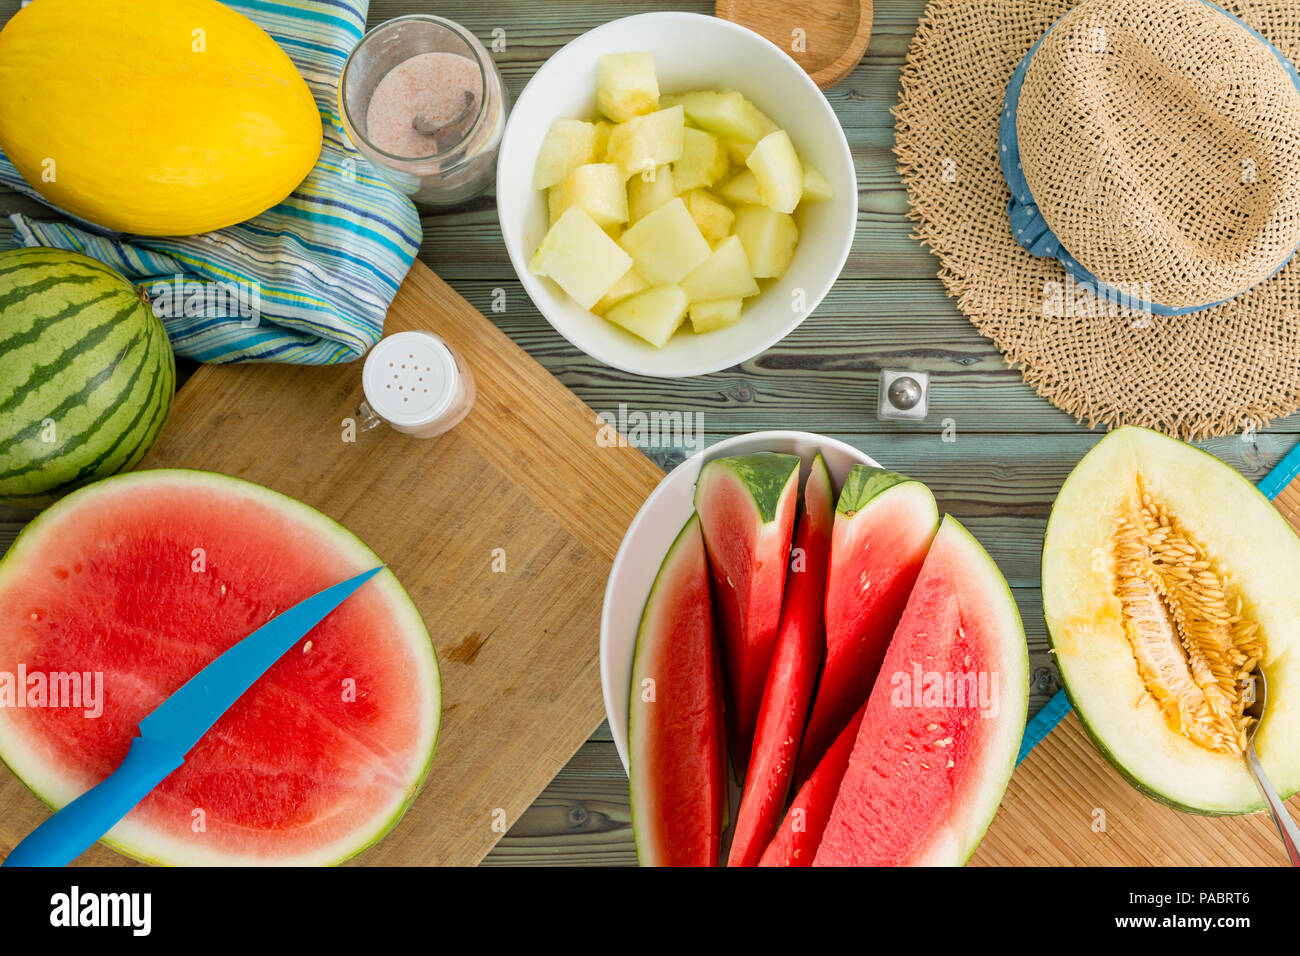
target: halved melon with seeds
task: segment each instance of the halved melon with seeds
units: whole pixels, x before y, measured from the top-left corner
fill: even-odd
[[[1259,667],[1265,671],[1270,693],[1255,744],[1270,779],[1285,797],[1300,791],[1300,711],[1289,699],[1300,692],[1300,539],[1271,503],[1234,470],[1200,450],[1146,429],[1120,428],[1105,438],[1081,461],[1063,487],[1051,514],[1044,545],[1042,581],[1045,618],[1066,688],[1091,736],[1116,767],[1144,792],[1183,810],[1215,814],[1250,812],[1264,807],[1242,756],[1253,719],[1246,715]]]

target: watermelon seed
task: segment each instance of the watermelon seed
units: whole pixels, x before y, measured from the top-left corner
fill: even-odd
[[[936,745],[940,747],[946,747],[952,745],[952,740],[951,736],[940,740],[935,741]]]
[[[303,649],[303,653],[306,654],[312,649],[313,643],[311,640],[307,640],[304,644]]]
[[[925,729],[928,731],[933,731],[938,729],[938,724],[934,723],[927,724]]]
[[[947,768],[953,768],[955,765],[955,761],[950,757],[946,765]]]

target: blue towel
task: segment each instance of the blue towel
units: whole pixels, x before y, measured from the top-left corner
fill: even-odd
[[[1023,738],[1017,764],[1024,760],[1033,748],[1045,738],[1072,709],[1065,690],[1057,692],[1039,712],[1028,721]],[[1258,486],[1261,492],[1271,499],[1276,498],[1300,473],[1300,444],[1297,444]]]
[[[276,361],[303,364],[332,364],[357,359],[379,339],[386,311],[413,262],[421,240],[420,218],[410,200],[390,187],[348,142],[338,115],[336,83],[348,55],[363,35],[369,0],[230,0],[227,5],[260,24],[289,55],[313,92],[324,123],[323,149],[316,167],[290,198],[250,221],[204,235],[174,238],[111,238],[77,226],[14,215],[11,244],[73,249],[103,261],[149,291],[177,354],[206,362]],[[0,155],[0,183],[38,199],[5,156]]]

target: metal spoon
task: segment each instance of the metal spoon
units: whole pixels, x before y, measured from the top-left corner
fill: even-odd
[[[466,118],[474,106],[476,99],[472,91],[463,90],[464,102],[461,110],[445,123],[438,125],[434,125],[428,122],[424,116],[418,114],[413,117],[412,124],[414,129],[423,135],[438,136],[445,130],[456,125]]]
[[[1267,693],[1267,684],[1263,669],[1258,667],[1253,678],[1254,690],[1254,700],[1245,712],[1255,718],[1248,737],[1246,753],[1247,764],[1261,793],[1264,797],[1289,857],[1292,866],[1300,866],[1300,852],[1296,849],[1300,841],[1300,832],[1286,807],[1267,778],[1256,751],[1254,743],[1255,734],[1259,727],[1264,712]]]

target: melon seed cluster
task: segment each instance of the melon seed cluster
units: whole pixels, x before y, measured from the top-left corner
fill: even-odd
[[[602,118],[591,121],[556,119],[541,145],[534,172],[534,188],[547,192],[550,227],[529,265],[532,272],[553,279],[576,303],[658,347],[663,347],[689,315],[692,331],[705,334],[738,323],[745,300],[760,293],[760,281],[780,279],[791,262],[800,235],[793,214],[801,203],[831,199],[831,185],[817,169],[801,161],[788,134],[737,91],[698,90],[677,95],[661,94],[651,53],[624,53],[598,58],[596,103]]]
[[[1238,755],[1244,752],[1253,718],[1243,713],[1249,705],[1247,690],[1264,651],[1257,623],[1243,619],[1241,597],[1215,569],[1207,551],[1189,535],[1164,505],[1142,490],[1140,479],[1124,513],[1115,519],[1113,541],[1116,593],[1120,600],[1127,634],[1147,694],[1157,704],[1169,726],[1192,742],[1211,752]]]

